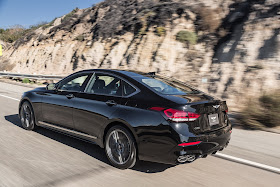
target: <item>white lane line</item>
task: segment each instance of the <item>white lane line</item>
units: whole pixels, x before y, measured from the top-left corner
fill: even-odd
[[[214,156],[228,160],[236,162],[247,165],[255,167],[266,170],[280,174],[280,169],[275,167],[270,166],[247,160],[241,158],[235,157],[228,155],[220,153],[215,153],[217,154],[213,155]]]
[[[18,99],[14,98],[0,94],[1,97],[3,97],[17,101],[21,101]]]

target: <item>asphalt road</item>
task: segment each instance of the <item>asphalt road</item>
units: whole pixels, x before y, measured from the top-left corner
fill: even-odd
[[[7,186],[99,186],[210,186],[279,186],[280,180],[280,174],[251,166],[234,162],[213,156],[209,156],[204,159],[200,159],[190,164],[173,166],[147,162],[141,162],[134,168],[126,170],[122,170],[116,169],[109,165],[103,150],[97,146],[54,132],[39,127],[36,131],[27,131],[21,128],[17,114],[18,100],[23,92],[31,89],[24,87],[0,82],[0,187]],[[234,128],[230,145],[221,153],[278,168],[280,168],[280,134],[258,131],[247,131]]]

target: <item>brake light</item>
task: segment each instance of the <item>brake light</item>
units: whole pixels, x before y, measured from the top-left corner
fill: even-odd
[[[160,107],[153,107],[149,109],[157,111],[162,111],[165,116],[166,117],[170,120],[175,122],[179,122],[194,121],[198,118],[200,117],[200,115],[196,113],[184,111],[173,109],[171,108],[167,109]]]
[[[166,108],[158,107],[153,107],[149,109],[159,111],[161,111],[165,109]]]
[[[199,141],[195,142],[191,142],[178,144],[178,146],[182,146],[183,147],[188,146],[197,145],[201,143],[203,141]]]
[[[226,113],[228,113],[228,110],[225,110]]]

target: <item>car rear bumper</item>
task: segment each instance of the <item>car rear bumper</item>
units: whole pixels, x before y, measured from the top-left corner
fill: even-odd
[[[214,154],[218,151],[220,151],[224,149],[228,144],[230,140],[232,128],[231,125],[229,125],[225,127],[216,131],[206,134],[194,137],[183,137],[183,139],[188,139],[189,141],[187,142],[196,142],[200,141],[202,142],[197,145],[186,146],[184,147],[173,144],[172,148],[169,143],[164,149],[163,144],[159,145],[161,150],[157,156],[153,155],[154,156],[146,156],[142,159],[140,158],[141,160],[145,160],[154,162],[158,162],[168,164],[181,164],[178,160],[179,156],[193,155],[197,158],[201,157],[205,158],[206,156],[210,154]]]

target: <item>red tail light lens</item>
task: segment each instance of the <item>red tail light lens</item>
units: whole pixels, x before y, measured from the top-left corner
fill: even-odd
[[[188,111],[189,121],[193,121],[200,117],[200,115],[195,113],[189,112]]]
[[[199,141],[195,142],[191,142],[178,144],[178,146],[183,146],[181,147],[190,146],[197,145],[201,143],[203,141]]]
[[[170,120],[176,122],[180,122],[193,121],[200,117],[200,115],[192,112],[183,111],[169,108],[170,109],[166,109],[161,107],[152,107],[151,110],[162,111],[163,111],[164,115]]]

